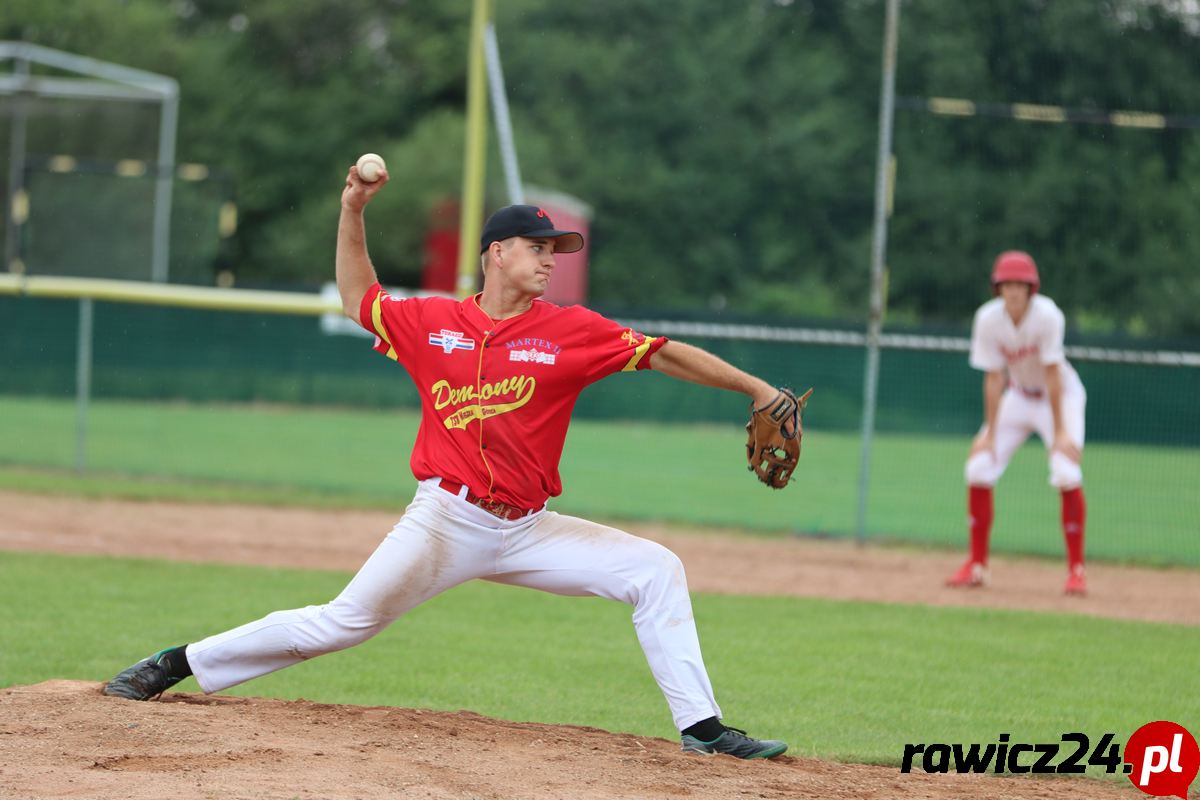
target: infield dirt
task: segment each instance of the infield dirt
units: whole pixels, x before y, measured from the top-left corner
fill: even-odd
[[[765,763],[682,755],[677,742],[577,727],[501,721],[472,714],[385,707],[334,706],[308,702],[171,693],[158,702],[137,703],[101,696],[99,683],[53,680],[0,690],[0,798],[83,798],[101,800],[176,797],[219,798],[497,798],[665,798],[688,797],[817,798],[1143,798],[1130,784],[1083,779],[901,774],[896,768],[836,763],[786,756]],[[958,554],[861,547],[837,542],[689,533],[661,526],[627,523],[623,528],[668,545],[683,558],[693,591],[805,596],[914,603],[1039,609],[1110,617],[1200,624],[1200,610],[1194,602],[1195,572],[1094,566],[1089,573],[1093,594],[1085,599],[1061,596],[1062,567],[1040,560],[996,559],[993,588],[963,593],[942,588],[940,580],[958,564]],[[93,500],[0,492],[0,549],[355,570],[391,527],[397,514]]]

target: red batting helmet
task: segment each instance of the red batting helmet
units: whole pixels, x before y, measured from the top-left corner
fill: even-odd
[[[1041,285],[1036,265],[1030,254],[1014,250],[1001,253],[995,260],[991,277],[991,281],[994,293],[998,293],[998,284],[1009,281],[1026,283],[1031,285],[1031,294],[1036,293]]]

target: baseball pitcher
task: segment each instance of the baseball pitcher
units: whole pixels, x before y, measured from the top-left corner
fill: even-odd
[[[366,248],[363,213],[371,198],[388,183],[387,171],[368,183],[351,167],[344,187],[337,242],[336,278],[346,314],[375,335],[374,350],[404,368],[419,390],[422,417],[409,465],[419,485],[404,515],[342,592],[328,604],[272,613],[255,622],[142,659],[107,683],[105,693],[141,701],[154,697],[191,674],[205,693],[215,692],[314,657],[363,643],[423,601],[466,581],[481,579],[573,596],[599,596],[630,604],[636,633],[653,676],[664,695],[686,752],[727,754],[746,759],[776,757],[788,748],[782,741],[756,739],[724,724],[702,657],[682,562],[663,546],[616,529],[549,510],[547,500],[562,493],[559,462],[574,404],[583,388],[614,373],[654,369],[676,378],[742,393],[752,399],[747,456],[759,479],[777,488],[787,484],[799,453],[803,399],[774,387],[693,346],[639,333],[580,306],[558,307],[540,299],[555,271],[555,254],[578,251],[584,244],[579,232],[556,229],[545,211],[525,204],[503,208],[487,219],[481,240],[482,292],[461,301],[440,297],[401,299],[379,285]]]

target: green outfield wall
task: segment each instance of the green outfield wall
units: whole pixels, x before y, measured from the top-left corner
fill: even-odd
[[[319,317],[171,307],[99,301],[95,303],[91,392],[94,398],[212,402],[253,402],[381,408],[417,406],[417,394],[404,369],[370,351],[371,339],[323,332]],[[1088,391],[1087,432],[1088,442],[1121,442],[1191,447],[1200,446],[1200,367],[1100,362],[1074,361]],[[968,367],[965,352],[884,349],[881,358],[877,430],[890,433],[963,434],[977,429],[981,416],[981,375]],[[864,351],[862,347],[681,336],[772,382],[816,390],[806,418],[813,427],[853,432],[861,428]],[[78,300],[0,296],[0,394],[70,397],[75,394]],[[576,409],[579,418],[725,423],[745,414],[745,400],[732,394],[706,390],[651,374],[618,374],[585,390]],[[1156,351],[1158,343],[1137,342],[1143,351]],[[1089,345],[1087,338],[1072,336],[1071,344]]]

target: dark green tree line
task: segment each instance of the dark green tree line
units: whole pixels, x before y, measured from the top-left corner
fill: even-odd
[[[874,185],[883,0],[696,0],[686,3],[622,0],[594,3],[496,0],[496,20],[523,176],[529,182],[577,195],[593,206],[591,298],[614,306],[862,320],[866,303]],[[0,38],[24,40],[175,76],[183,87],[179,159],[215,165],[234,176],[241,217],[231,259],[241,285],[313,285],[330,277],[339,190],[348,164],[368,149],[386,156],[394,182],[368,213],[373,258],[386,282],[418,283],[423,235],[434,208],[460,191],[469,3],[426,0],[174,0],[9,0],[0,10]],[[962,325],[985,295],[988,264],[997,251],[1019,246],[1032,252],[1043,267],[1045,287],[1079,324],[1092,329],[1178,335],[1200,335],[1200,241],[1193,218],[1200,205],[1200,131],[1039,124],[989,117],[942,117],[901,109],[896,118],[897,177],[888,251],[890,319]],[[992,3],[908,0],[902,4],[897,94],[1200,115],[1200,42],[1195,15],[1170,0],[1002,0]],[[130,148],[120,125],[85,124],[55,145],[109,153]],[[489,204],[505,202],[494,145],[489,162]]]

